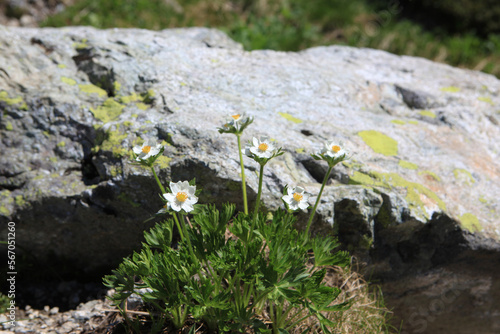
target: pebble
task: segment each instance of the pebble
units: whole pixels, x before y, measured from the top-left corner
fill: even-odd
[[[108,299],[102,300],[93,300],[86,303],[81,303],[76,310],[72,310],[64,312],[60,312],[58,307],[45,306],[42,310],[33,309],[29,304],[24,310],[25,315],[23,320],[16,321],[16,326],[12,327],[5,315],[0,315],[0,334],[19,334],[23,333],[30,334],[34,333],[53,334],[79,334],[84,332],[88,333],[94,330],[106,316],[104,309],[112,309],[113,307]]]

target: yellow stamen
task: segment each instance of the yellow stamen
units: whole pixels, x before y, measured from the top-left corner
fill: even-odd
[[[148,153],[150,152],[151,148],[151,146],[145,146],[142,148],[142,152],[147,154]]]
[[[258,147],[259,150],[262,151],[266,151],[268,148],[269,147],[268,144],[265,143],[261,143]]]
[[[293,195],[293,199],[297,202],[299,202],[303,199],[303,195],[299,193],[294,193]]]
[[[176,196],[176,199],[180,202],[184,202],[188,199],[188,195],[184,192],[178,192]]]
[[[242,116],[239,114],[234,115],[230,116],[235,120],[237,120]]]
[[[341,149],[341,147],[337,145],[333,145],[332,147],[332,151],[336,153],[338,153]]]

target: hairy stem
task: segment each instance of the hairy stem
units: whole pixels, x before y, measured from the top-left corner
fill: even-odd
[[[258,214],[259,211],[260,201],[262,190],[263,177],[264,165],[261,165],[260,167],[259,178],[258,193],[254,211],[254,216]]]
[[[246,186],[245,173],[244,168],[242,151],[240,134],[237,134],[237,138],[239,155],[241,168],[242,188],[243,195],[244,211],[245,214],[248,215],[248,208],[247,197]]]
[[[151,166],[151,169],[157,183],[162,193],[162,194],[166,193],[165,189],[161,183],[153,166]]]
[[[313,219],[323,191],[330,174],[333,168],[333,166],[329,166],[329,168],[325,176],[314,206],[309,219],[305,233],[307,235],[308,235]]]

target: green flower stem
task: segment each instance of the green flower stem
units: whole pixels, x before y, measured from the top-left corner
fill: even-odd
[[[239,155],[241,168],[242,188],[243,195],[244,211],[245,214],[248,215],[248,210],[247,195],[246,188],[245,173],[244,168],[242,151],[241,144],[241,137],[240,139],[241,134],[237,133],[239,134],[236,134],[237,138]]]
[[[256,223],[258,219],[259,210],[261,194],[262,192],[262,188],[264,169],[264,164],[261,164],[260,167],[259,180],[258,193],[255,207],[254,212],[254,216],[253,218],[251,227],[249,231],[250,234],[248,240],[249,244],[252,239],[253,233]]]
[[[176,224],[182,241],[184,241],[185,237],[184,236],[183,229],[182,229],[177,216],[175,212],[172,213],[172,214],[174,218],[174,220]]]
[[[161,183],[157,175],[153,166],[151,166],[151,169],[154,176],[158,185],[159,185],[160,191],[161,189],[162,194],[166,193],[165,189]]]
[[[254,212],[254,216],[258,214],[259,211],[260,201],[262,191],[262,187],[264,170],[264,166],[262,163],[260,167],[259,178],[258,193],[255,207]]]
[[[188,245],[189,250],[194,260],[195,258],[197,262],[198,260],[198,259],[195,254],[193,249],[192,244],[186,229],[186,224],[183,218],[182,220],[182,224],[180,224],[180,226],[183,230],[183,231],[185,238],[184,238]],[[183,217],[183,214],[181,214],[181,217]],[[200,276],[201,278],[201,275]]]
[[[313,209],[311,213],[311,215],[308,221],[307,227],[305,233],[307,236],[313,220],[313,219],[323,191],[330,174],[334,166],[332,165],[333,166],[329,166],[329,168],[325,176],[319,193],[317,198]]]

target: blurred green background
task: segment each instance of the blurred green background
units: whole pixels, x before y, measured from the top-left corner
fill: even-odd
[[[453,65],[483,71],[500,77],[500,0],[302,0],[99,0],[74,0],[63,11],[46,19],[41,26],[89,25],[100,28],[123,27],[134,27],[157,30],[174,27],[203,26],[220,28],[235,40],[243,44],[246,50],[263,49],[294,51],[314,46],[336,44],[382,49],[393,53],[418,56]]]

